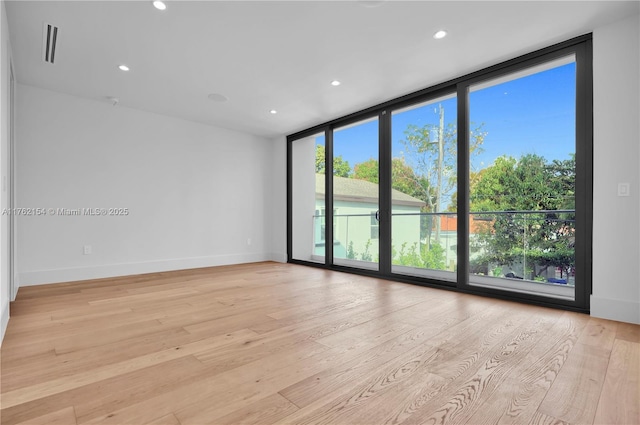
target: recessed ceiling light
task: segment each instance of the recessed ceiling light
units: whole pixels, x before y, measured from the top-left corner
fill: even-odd
[[[123,64],[121,65],[119,65],[118,68],[122,71],[129,71],[130,69],[129,67]]]
[[[443,30],[439,30],[432,36],[436,39],[440,39],[444,38],[447,34],[447,32]]]
[[[163,1],[157,0],[155,1],[153,1],[153,5],[156,9],[160,10],[164,10],[168,7],[166,5]]]
[[[208,98],[213,101],[220,102],[224,102],[228,100],[228,96],[227,98],[225,95],[218,93],[212,93],[208,95]]]
[[[341,82],[337,80],[333,80],[331,83],[332,86],[338,86],[342,83]]]
[[[269,113],[273,114],[277,114],[277,111],[273,109],[269,111],[271,112]]]

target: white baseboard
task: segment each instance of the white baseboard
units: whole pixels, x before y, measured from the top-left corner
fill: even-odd
[[[640,302],[621,300],[609,299],[598,297],[592,295],[590,301],[590,312],[591,316],[606,319],[637,324],[640,324]]]
[[[87,280],[159,272],[228,265],[266,261],[272,260],[270,253],[250,253],[248,254],[238,254],[163,260],[146,262],[113,264],[83,267],[23,272],[19,273],[18,279],[20,287],[65,282]]]
[[[1,347],[8,324],[9,320],[9,304],[7,301],[6,305],[2,305],[2,308],[0,320],[1,321],[0,326],[0,345]]]
[[[287,261],[287,255],[284,253],[276,253],[273,252],[269,253],[269,259],[272,261],[283,263],[286,263]]]

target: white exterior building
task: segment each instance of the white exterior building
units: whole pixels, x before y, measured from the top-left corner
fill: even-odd
[[[378,256],[379,224],[375,216],[379,208],[378,192],[380,187],[376,184],[368,181],[334,176],[333,181],[334,235],[334,258],[345,258],[378,262]],[[420,208],[426,205],[423,201],[396,190],[392,190],[392,214],[394,215],[392,223],[392,245],[398,249],[403,244],[420,246]],[[314,232],[315,255],[324,256],[324,229],[326,212],[325,207],[325,187],[323,174],[316,174],[316,204]],[[397,214],[408,214],[401,217]]]

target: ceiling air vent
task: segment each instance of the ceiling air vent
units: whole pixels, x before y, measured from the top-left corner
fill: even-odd
[[[43,59],[45,62],[53,64],[55,60],[56,45],[58,32],[58,27],[44,22],[43,41]]]

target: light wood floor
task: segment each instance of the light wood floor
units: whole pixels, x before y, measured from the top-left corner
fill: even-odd
[[[1,424],[221,424],[465,424],[639,424],[640,327],[577,314],[311,268],[273,263],[259,263],[130,277],[23,288],[11,308],[11,318],[1,352]]]

